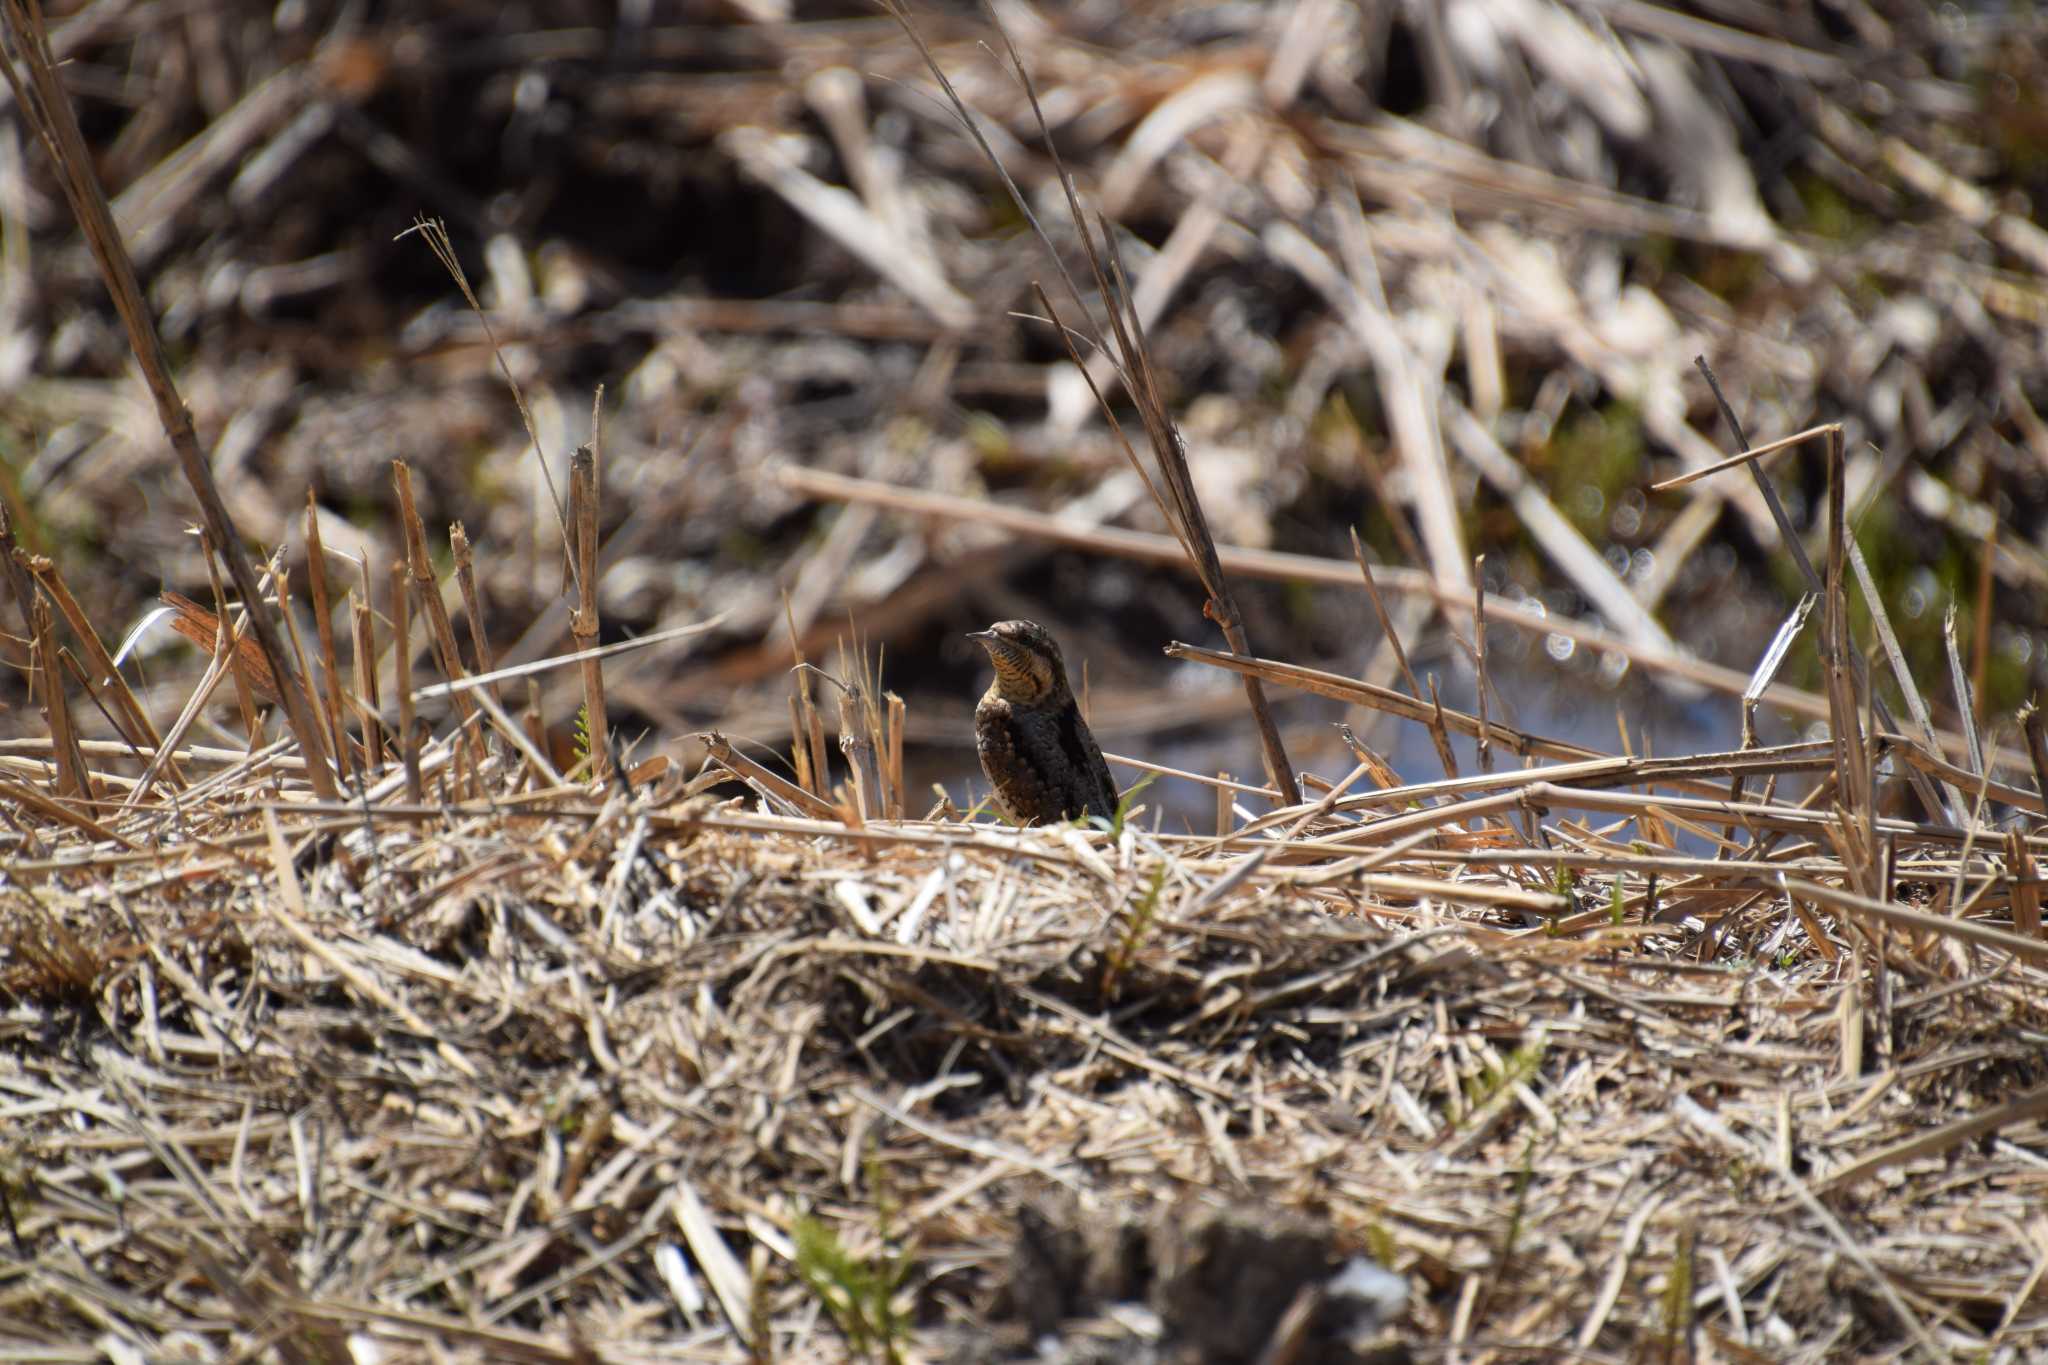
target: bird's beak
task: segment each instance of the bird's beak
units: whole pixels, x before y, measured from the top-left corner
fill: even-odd
[[[966,633],[967,638],[985,642],[991,641],[997,638],[991,629]]]

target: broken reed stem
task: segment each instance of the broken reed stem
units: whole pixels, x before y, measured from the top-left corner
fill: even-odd
[[[68,649],[60,647],[59,653],[81,689],[88,697],[130,754],[139,757],[145,753],[153,752],[159,745],[147,747],[136,745],[124,720],[118,713],[121,703],[118,698],[109,698],[102,681],[107,675],[96,678],[76,660]],[[164,771],[170,775],[174,784],[182,789],[189,784],[181,769],[173,760],[164,764]],[[125,680],[121,684],[125,692]]]
[[[276,590],[279,614],[284,623],[286,634],[299,677],[307,681],[311,708],[317,720],[322,718],[323,708],[311,690],[311,671],[292,608],[289,571],[282,563],[280,554],[279,560],[273,562],[271,574]],[[323,724],[321,732],[323,743],[331,743],[331,729]]]
[[[1957,607],[1951,602],[1946,611],[1943,624],[1943,639],[1960,727],[1966,742],[1966,751],[1972,775],[1981,779],[1986,772],[1985,761],[1975,717],[1975,709],[1971,690],[1961,658],[1957,632]]]
[[[2011,896],[2014,931],[2030,939],[2043,938],[2042,907],[2042,885],[2025,839],[2016,829],[2006,833],[2007,872],[2012,879]]]
[[[17,610],[22,629],[21,638],[25,640],[30,636],[29,621],[30,603],[34,596],[34,586],[24,566],[31,557],[27,549],[18,545],[11,520],[4,499],[0,499],[0,577],[4,577]]]
[[[597,645],[600,623],[597,596],[597,578],[599,482],[598,453],[594,444],[584,444],[572,452],[570,470],[570,499],[571,553],[576,566],[579,603],[571,618],[571,631],[579,650],[591,650]],[[579,663],[584,687],[585,725],[592,778],[606,778],[611,772],[608,725],[601,658],[587,657]]]
[[[1745,750],[1757,748],[1755,714],[1758,704],[1818,601],[1817,595],[1809,592],[1803,596],[1789,617],[1782,622],[1740,695],[1741,747]],[[1745,779],[1738,773],[1731,780],[1729,801],[1741,801]],[[1724,831],[1724,838],[1731,847],[1737,831],[1730,825]],[[1767,787],[1766,802],[1770,799]]]
[[[1419,718],[1435,734],[1447,734],[1446,713],[1440,699],[1436,677],[1433,672],[1428,681],[1429,702],[1427,708]],[[1443,751],[1445,757],[1447,778],[1456,779],[1459,775],[1459,770],[1446,740]]]
[[[138,748],[154,749],[161,746],[161,737],[111,659],[86,615],[67,587],[53,560],[42,556],[27,556],[26,565],[36,584],[45,592],[82,647],[91,670],[93,691],[108,690],[113,697],[113,709],[109,717],[118,731]],[[181,774],[171,779],[180,787],[187,785]]]
[[[1862,599],[1867,607],[1877,640],[1885,655],[1907,711],[1917,725],[1930,750],[1940,753],[1942,745],[1923,696],[1908,667],[1887,610],[1863,554],[1851,536],[1846,546],[1849,567],[1857,582]],[[1959,789],[1947,784],[1937,788],[1951,822],[1961,822],[1965,801]]]
[[[384,734],[380,711],[380,700],[376,659],[374,615],[367,597],[368,567],[366,559],[362,563],[365,593],[349,590],[347,602],[350,616],[355,687],[363,739],[362,755],[366,775],[377,771],[384,766]]]
[[[412,682],[410,596],[411,578],[406,560],[392,561],[390,569],[393,629],[395,638],[395,682],[398,722],[397,740],[404,768],[408,802],[419,803],[424,799]]]
[[[1746,466],[1763,499],[1784,544],[1812,593],[1825,594],[1825,584],[1816,570],[1773,485],[1757,461],[1747,461]],[[1741,454],[1752,452],[1745,432],[1715,374],[1703,356],[1695,356],[1695,364],[1708,386]],[[1871,688],[1862,656],[1852,649],[1846,654],[1857,684],[1869,694],[1878,724],[1888,732],[1900,729],[1880,695]],[[1947,812],[1933,784],[1922,775],[1914,774],[1909,778],[1930,819],[1946,819]],[[1819,644],[1824,660],[1830,652],[1824,611]],[[1828,424],[1834,430],[1830,439],[1838,444],[1844,439],[1837,424]]]
[[[1839,434],[1831,434],[1826,443],[1827,479],[1826,506],[1826,566],[1823,639],[1831,734],[1850,823],[1867,816],[1874,803],[1856,681],[1848,658],[1851,647],[1847,604],[1845,459]],[[1867,875],[1861,855],[1874,850],[1858,849],[1858,857],[1845,860]],[[1859,875],[1863,893],[1868,894],[1870,884],[1864,875]]]
[[[456,578],[463,601],[477,673],[490,679],[487,683],[492,698],[502,709],[504,702],[498,679],[491,677],[495,670],[494,657],[488,642],[486,625],[475,575],[473,550],[462,522],[457,521],[450,524],[449,539]]]
[[[2021,709],[2018,717],[2035,777],[2038,794],[2048,802],[2048,724],[2044,724],[2041,712],[2034,703],[2030,702]]]
[[[814,681],[805,668],[804,701],[806,732],[804,737],[810,752],[810,772],[815,794],[822,798],[829,798],[832,785],[822,709],[817,703]]]
[[[429,556],[423,522],[417,510],[413,494],[410,468],[403,459],[394,459],[392,467],[400,521],[406,545],[406,558],[420,605],[428,621],[430,638],[444,678],[453,683],[466,676],[452,627]],[[475,703],[466,690],[452,688],[461,728],[466,731],[473,758],[482,762],[483,746]]]
[[[841,671],[849,681],[841,681],[838,707],[840,718],[840,748],[847,761],[861,820],[884,818],[891,807],[901,803],[892,793],[885,770],[891,745],[881,701],[881,656],[871,665],[857,631],[850,649],[841,643]]]
[[[58,661],[53,615],[47,599],[38,594],[33,600],[30,614],[31,636],[31,671],[38,684],[39,697],[52,741],[57,770],[55,790],[59,797],[90,799],[92,793],[86,775],[88,770],[78,746]]]
[[[897,821],[905,818],[907,795],[904,778],[904,733],[907,720],[907,704],[898,694],[889,691],[886,695],[887,709],[887,761],[884,774],[887,794],[887,817]]]
[[[1378,787],[1387,790],[1404,784],[1387,762],[1364,743],[1348,724],[1338,723],[1337,728],[1339,736],[1358,764],[1362,765]],[[1347,779],[1347,785],[1356,779]]]
[[[797,692],[793,691],[788,699],[791,723],[791,757],[797,785],[807,791],[814,791],[804,710]]]
[[[855,805],[862,820],[879,817],[883,811],[876,751],[866,719],[860,691],[856,689],[842,690],[838,700],[840,723],[839,746],[848,766]]]
[[[1477,755],[1480,771],[1491,773],[1494,765],[1490,741],[1485,605],[1485,590],[1483,574],[1484,555],[1475,558],[1473,567],[1474,589],[1474,657],[1477,680],[1477,716],[1478,722]]]
[[[306,774],[320,800],[336,800],[339,793],[302,680],[291,672],[276,626],[263,611],[259,582],[234,523],[220,497],[207,456],[200,448],[191,418],[173,382],[155,325],[60,78],[38,7],[30,0],[0,0],[0,10],[13,50],[0,53],[0,65],[19,107],[53,159],[62,188],[107,286],[156,407],[157,416],[198,503],[206,531],[246,607],[256,644],[279,683],[286,720],[307,760]]]
[[[721,732],[713,731],[703,737],[710,757],[740,780],[765,794],[817,819],[838,822],[842,813],[830,801],[798,787],[737,751]]]
[[[329,741],[341,777],[345,783],[353,779],[353,763],[350,751],[326,575],[324,548],[320,534],[315,495],[310,488],[307,493],[304,525],[307,547],[309,606],[313,613],[320,647],[322,671],[325,683],[325,704]]]
[[[1097,224],[1115,276],[1117,290],[1104,292],[1125,364],[1125,385],[1138,404],[1163,480],[1169,489],[1182,534],[1209,600],[1204,609],[1237,655],[1252,654],[1239,610],[1225,580],[1216,546],[1187,463],[1184,443],[1167,415],[1133,297],[1106,217]],[[1300,798],[1300,787],[1258,678],[1247,673],[1242,680],[1273,787],[1280,793],[1279,805],[1292,804]],[[1041,130],[1048,146],[1052,142],[1041,121]],[[1122,318],[1128,312],[1128,330]]]

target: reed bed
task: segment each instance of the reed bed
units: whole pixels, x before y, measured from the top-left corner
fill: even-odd
[[[8,1355],[25,1361],[275,1353],[285,1358],[841,1359],[850,1348],[806,1279],[795,1230],[816,1219],[858,1265],[900,1264],[905,1359],[1029,1345],[985,1300],[1012,1257],[1017,1201],[1062,1188],[1091,1206],[1192,1211],[1214,1200],[1318,1211],[1335,1242],[1372,1252],[1412,1287],[1400,1334],[1418,1353],[1829,1357],[1847,1351],[2026,1356],[2041,1348],[2042,1034],[2048,947],[2039,919],[2040,835],[1855,813],[1769,793],[1827,746],[1659,762],[1612,758],[1317,798],[1203,836],[1071,830],[802,815],[765,783],[754,800],[691,796],[681,773],[548,787],[510,744],[469,767],[461,732],[421,747],[427,805],[408,802],[398,773],[353,802],[320,803],[290,750],[178,752],[190,784],[128,807],[105,745],[85,757],[95,803],[18,805],[7,911]],[[19,741],[4,755],[11,788],[48,789],[56,763]],[[1667,795],[1735,781],[1746,799]]]
[[[1135,65],[1010,17],[1014,82],[937,20],[666,23],[643,35],[688,77],[629,65],[586,95],[621,118],[625,162],[670,118],[813,226],[818,268],[886,282],[886,296],[740,302],[685,290],[551,317],[516,251],[492,250],[486,302],[462,272],[466,230],[493,219],[377,120],[359,84],[416,80],[397,29],[311,28],[278,60],[201,17],[174,41],[143,8],[88,6],[55,26],[4,0],[12,108],[40,143],[104,278],[201,522],[164,618],[201,661],[141,688],[117,643],[133,593],[41,535],[146,444],[105,409],[114,379],[31,385],[31,399],[104,420],[52,436],[85,471],[47,499],[10,495],[0,554],[21,721],[0,752],[0,1356],[64,1360],[1179,1361],[2035,1359],[2048,1344],[2048,941],[2041,915],[2048,762],[2040,717],[1986,702],[2036,574],[2027,330],[2043,267],[2036,230],[1924,139],[1965,123],[1952,73],[1921,63],[1913,12],[1864,8],[1847,38],[1790,18],[1589,3],[1519,52],[1628,53],[1634,87],[1557,86],[1608,111],[1684,101],[1696,193],[1663,201],[1501,132],[1367,115],[1354,84],[1395,32],[1376,8],[1303,3],[1206,65],[1158,56],[1176,18],[1134,6]],[[206,458],[159,333],[196,315],[153,306],[133,271],[204,258],[208,176],[287,178],[332,134],[457,208],[407,244],[440,259],[468,304],[415,317],[407,345],[507,379],[520,433],[505,448],[542,511],[484,508],[514,545],[439,524],[433,462],[359,455],[277,494],[353,401],[236,386],[202,354],[193,385],[253,424]],[[1112,563],[1189,570],[1201,609],[1163,654],[1224,677],[1264,777],[1240,780],[1112,754],[1127,798],[1113,823],[1013,829],[911,775],[925,701],[894,691],[888,653],[973,582],[1029,560],[1039,539]],[[1227,443],[1179,434],[1176,388],[1216,343],[1162,310],[1205,252],[1320,299],[1322,341],[1372,374],[1383,431],[1368,439],[1331,366],[1306,358],[1267,434],[1340,450],[1379,492],[1407,565],[1285,548],[1212,495]],[[803,363],[867,386],[918,346],[917,413],[944,427],[969,356],[986,384],[1086,372],[1108,422],[1067,401],[985,464],[989,430],[956,423],[922,466],[872,432],[756,469],[748,456],[829,422],[769,367],[737,414],[639,371],[575,444],[533,348],[651,325],[696,336],[812,328]],[[1559,638],[1727,712],[1727,747],[1676,755],[1546,733],[1503,705],[1501,640]],[[1578,382],[1628,397],[1672,479],[1651,572],[1618,571],[1529,470]],[[64,59],[179,43],[241,55],[245,89],[190,82],[213,116],[181,155],[151,162],[148,126],[94,156],[55,81]],[[998,308],[956,286],[985,241],[903,229],[995,166],[1062,265],[1027,302],[1069,345],[983,356],[965,334]],[[1726,177],[1744,81],[1784,97],[1837,193],[1940,210],[1848,245],[1790,231]],[[1724,533],[1781,556],[1775,633],[1740,660],[1702,658],[1666,623],[1692,552]],[[1925,522],[1982,550],[1964,627],[1914,635],[1865,517],[1903,486]],[[650,537],[672,529],[671,553],[819,500],[845,509],[765,574],[649,588]],[[1604,296],[1537,267],[1570,257],[1582,281],[1657,234],[1772,276],[1735,318],[1675,269]],[[1254,592],[1269,577],[1341,595],[1384,641],[1352,668],[1280,657],[1296,638]],[[602,56],[595,29],[470,33],[460,4],[423,36],[497,74]],[[1460,504],[1485,486],[1529,536],[1495,554],[1549,565],[1584,611],[1501,590],[1472,556]],[[1384,1313],[1346,1335],[1319,1319],[1352,1257],[1400,1287]],[[1402,25],[1464,93],[1531,94],[1426,23]],[[476,410],[410,392],[359,429],[451,436]],[[797,90],[855,190],[824,183],[774,130]],[[913,175],[872,141],[926,125],[951,78],[976,136],[922,139]],[[1086,477],[1036,469],[1028,500],[992,501],[990,476],[1036,441]],[[1437,635],[1471,673],[1473,706],[1448,705],[1416,645]],[[1884,269],[1942,274],[1933,316],[1864,288]],[[703,467],[650,469],[650,432],[681,410]],[[1397,774],[1380,750],[1399,726],[1426,733],[1440,772]],[[1306,743],[1288,708],[1304,695],[1342,706],[1349,723]],[[1213,825],[1161,818],[1167,783],[1213,797]],[[1965,334],[1995,383],[1975,388],[1934,359]],[[1174,219],[1155,251],[1096,216],[1159,213]],[[1464,382],[1425,344],[1450,298]],[[12,259],[26,333],[56,304]],[[706,694],[665,712],[650,659]],[[381,510],[362,532],[329,505],[351,486]],[[1678,299],[1716,346],[1656,321]],[[682,722],[634,744],[619,714]],[[1823,341],[1793,325],[1843,307]],[[1485,286],[1444,294],[1452,261]]]

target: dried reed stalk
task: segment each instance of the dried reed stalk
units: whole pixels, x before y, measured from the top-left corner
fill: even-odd
[[[0,0],[6,51],[0,53],[0,64],[15,100],[53,160],[65,194],[107,286],[156,407],[158,418],[197,500],[208,536],[247,608],[255,641],[280,688],[288,723],[308,759],[307,775],[319,798],[334,799],[338,791],[303,680],[293,673],[273,622],[263,613],[259,582],[212,477],[211,465],[200,449],[190,415],[178,393],[135,270],[123,246],[89,152],[58,75],[39,7],[30,0]]]
[[[1087,381],[1119,446],[1157,504],[1208,596],[1203,613],[1216,625],[1235,654],[1250,655],[1250,646],[1192,478],[1181,436],[1170,418],[1145,336],[1144,325],[1116,246],[1113,228],[1105,214],[1090,218],[1060,157],[1027,67],[1001,23],[990,13],[1008,62],[1028,100],[1083,249],[1096,294],[1107,309],[1114,352],[1091,322],[1088,333],[1077,333],[1063,324],[1043,288],[1035,290],[1071,360]],[[967,132],[1009,190],[1014,203],[1049,256],[1082,317],[1091,317],[1082,291],[1026,197],[1013,182],[900,0],[881,0],[918,49]],[[1080,334],[1100,353],[1116,356],[1115,372],[1137,410],[1153,457],[1154,471],[1148,471],[1074,343]],[[1298,799],[1299,786],[1257,676],[1246,674],[1242,681],[1272,785],[1285,803]]]
[[[1491,773],[1494,767],[1488,706],[1489,677],[1487,665],[1484,560],[1483,555],[1474,559],[1471,576],[1473,595],[1473,650],[1476,675],[1477,729],[1477,758],[1482,773]]]
[[[56,795],[84,801],[93,795],[84,758],[81,753],[57,659],[57,648],[53,626],[53,615],[46,599],[39,595],[32,600],[29,616],[31,632],[30,665],[35,687],[53,743],[56,766]]]
[[[392,561],[390,571],[396,702],[398,710],[398,729],[396,737],[404,769],[405,789],[408,801],[417,804],[425,800],[420,755],[420,736],[412,686],[411,589],[412,581],[407,560]]]
[[[84,650],[91,670],[90,690],[96,695],[103,692],[111,696],[113,705],[109,718],[115,729],[139,749],[160,747],[162,738],[115,665],[85,613],[71,593],[54,561],[42,556],[26,556],[26,568],[63,617],[72,634]],[[173,770],[173,782],[184,786],[183,778]]]
[[[1166,656],[1226,669],[1345,702],[1380,710],[1423,724],[1442,724],[1476,740],[1483,736],[1516,754],[1575,760],[1603,756],[1583,746],[1527,733],[1502,723],[1485,721],[1477,716],[1441,707],[1432,690],[1432,701],[1424,704],[1397,692],[1336,674],[1275,660],[1242,656],[1175,641],[1165,647]]]
[[[1976,778],[1986,774],[1985,756],[1975,719],[1976,713],[1972,690],[1962,661],[1957,628],[1957,607],[1951,602],[1944,615],[1942,635],[1958,722],[1963,732],[1970,771]]]
[[[473,550],[462,522],[456,521],[449,526],[449,538],[455,574],[464,605],[476,670],[487,678],[492,700],[502,706],[503,698],[495,673],[494,657],[488,642],[487,628],[475,574]]]
[[[1349,532],[1354,557],[1382,632],[1411,695],[1420,701],[1422,691],[1410,664],[1406,650],[1384,604],[1373,571],[1366,558],[1360,538],[1355,528]],[[1433,714],[1425,724],[1446,777],[1455,778],[1458,774],[1458,765],[1439,715]]]
[[[877,751],[862,713],[864,709],[856,692],[849,690],[842,692],[839,698],[840,729],[839,746],[847,766],[854,805],[862,819],[882,818],[885,808]]]
[[[594,433],[593,443],[580,446],[572,453],[570,468],[570,500],[571,554],[576,566],[578,605],[571,617],[571,633],[584,657],[581,665],[586,725],[591,767],[589,776],[602,779],[612,772],[602,662],[594,653],[600,630],[597,588],[599,486],[599,460]]]
[[[2021,708],[2018,718],[2024,737],[2029,758],[2033,769],[2037,791],[2044,800],[2048,800],[2048,728],[2037,705],[2031,702]]]
[[[907,705],[902,697],[893,692],[884,694],[887,710],[885,720],[886,748],[883,770],[888,818],[896,821],[905,818],[907,798],[904,776],[904,734],[907,721]]]
[[[1828,591],[1770,481],[1756,460],[1743,462],[1771,515],[1781,539],[1811,591],[1825,599]],[[1703,356],[1695,357],[1695,366],[1708,385],[1723,418],[1742,453],[1751,451],[1749,441],[1715,374]],[[1868,673],[1860,653],[1847,648],[1843,656],[1854,677],[1854,686],[1869,698],[1879,726],[1888,730],[1899,729],[1884,702],[1869,685]],[[1945,813],[1939,796],[1926,777],[1915,774],[1911,779],[1916,793],[1928,813],[1938,818]],[[1824,659],[1832,656],[1835,647],[1828,631],[1824,612],[1819,643]],[[1842,439],[1838,424],[1829,439],[1838,444]]]
[[[423,521],[414,502],[410,467],[403,459],[395,459],[392,463],[395,496],[406,549],[406,560],[417,595],[428,621],[430,638],[445,679],[454,684],[466,676],[452,627],[428,551]],[[462,727],[473,727],[477,714],[476,706],[466,689],[451,688]],[[483,755],[481,744],[471,728],[472,757],[481,762]]]
[[[1880,887],[1879,850],[1875,842],[1876,796],[1857,675],[1849,662],[1852,653],[1847,584],[1846,468],[1839,426],[1824,440],[1827,461],[1825,601],[1822,636],[1828,650],[1822,664],[1831,708],[1830,729],[1845,806],[1842,826],[1832,832],[1859,893],[1869,897]],[[1859,680],[1867,689],[1867,674]]]
[[[2014,931],[2026,937],[2040,940],[2043,936],[2042,902],[2043,897],[2041,880],[2026,841],[2017,831],[2008,831],[2005,838],[2007,870],[2012,880],[2011,899]]]
[[[361,567],[366,589],[361,595],[353,587],[348,594],[358,718],[362,728],[365,777],[375,772],[384,765],[384,742],[380,711],[374,614],[367,599],[367,562]]]
[[[796,775],[796,786],[809,792],[814,789],[804,708],[798,695],[793,691],[789,698],[792,767]]]
[[[785,593],[783,599],[794,664],[792,675],[794,680],[792,744],[800,785],[822,800],[830,794],[830,770],[826,754],[823,720],[815,693],[815,672],[806,660],[792,614],[789,595]]]
[[[29,557],[27,550],[17,543],[12,520],[5,500],[0,498],[0,577],[5,579],[18,613],[24,639],[29,633],[29,605],[35,594],[33,581],[24,567]]]
[[[340,665],[335,645],[330,596],[328,591],[324,548],[321,539],[315,494],[308,489],[303,524],[307,545],[309,604],[314,616],[321,653],[321,663],[325,684],[326,719],[330,746],[344,782],[352,779],[353,771],[342,692]]]
[[[908,514],[982,523],[1095,552],[1113,554],[1136,561],[1172,565],[1185,558],[1173,536],[1106,527],[1077,527],[1040,512],[793,466],[777,471],[781,485],[814,497],[876,503]],[[1488,604],[1490,619],[1533,633],[1558,635],[1587,647],[1611,652],[1665,676],[1740,697],[1753,679],[1751,673],[1686,656],[1674,656],[1643,648],[1604,629],[1524,605],[1497,600]],[[1351,587],[1357,583],[1355,563],[1297,553],[1224,546],[1218,552],[1232,573],[1275,581]],[[1381,565],[1373,571],[1379,589],[1429,599],[1444,609],[1470,614],[1471,597],[1446,593],[1424,571]],[[1830,711],[1825,697],[1782,683],[1771,683],[1758,699],[1804,718],[1826,719]],[[1941,731],[1930,743],[1945,752],[1962,753],[1967,741],[1958,733]],[[2000,765],[2025,763],[2025,756],[2015,749],[1998,753]]]

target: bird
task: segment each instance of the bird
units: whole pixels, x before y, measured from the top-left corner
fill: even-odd
[[[1120,796],[1099,748],[1077,706],[1058,645],[1042,626],[1027,620],[1007,620],[968,635],[987,650],[996,676],[977,704],[975,715],[976,746],[982,768],[992,786],[997,807],[1016,824],[1052,824],[1081,817],[1115,818]]]

